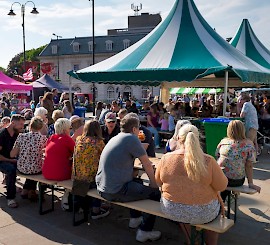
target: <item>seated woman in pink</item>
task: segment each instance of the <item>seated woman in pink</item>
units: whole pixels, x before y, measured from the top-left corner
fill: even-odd
[[[48,139],[45,150],[45,156],[44,163],[42,169],[42,173],[45,178],[51,180],[56,180],[60,181],[70,179],[71,177],[72,161],[71,161],[74,149],[75,143],[70,136],[70,130],[71,124],[69,120],[65,118],[61,118],[56,121],[54,125],[56,134],[53,135]]]

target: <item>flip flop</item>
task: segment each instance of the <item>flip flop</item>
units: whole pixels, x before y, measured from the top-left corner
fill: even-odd
[[[17,208],[18,206],[17,202],[13,199],[7,201],[9,202],[7,203],[8,207],[13,208]]]

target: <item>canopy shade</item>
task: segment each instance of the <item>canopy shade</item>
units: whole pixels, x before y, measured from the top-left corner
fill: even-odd
[[[0,91],[3,92],[11,92],[22,93],[33,90],[32,89],[32,85],[26,84],[24,84],[9,77],[2,72],[0,70]]]
[[[44,74],[44,75],[32,83],[34,89],[35,88],[56,88],[59,92],[68,91],[69,89],[70,88],[66,87],[60,83],[52,79],[48,74]]]
[[[229,69],[243,81],[253,81],[261,83],[270,83],[270,71],[248,58],[228,43],[211,28],[201,15],[194,4],[193,0],[176,0],[176,1],[167,18],[156,27],[152,32],[135,44],[121,52],[110,58],[97,64],[75,72],[72,71],[68,73],[72,76],[83,81],[90,82],[141,85],[159,85],[164,81],[192,81],[198,78],[224,71]]]
[[[170,90],[170,94],[213,94],[220,93],[224,90],[220,88],[215,89],[217,88],[171,88]]]
[[[241,24],[236,34],[232,40],[230,41],[231,45],[238,49],[239,50],[248,57],[250,58],[262,66],[266,67],[266,68],[270,69],[270,52],[260,41],[255,34],[248,20],[249,19],[244,19]]]

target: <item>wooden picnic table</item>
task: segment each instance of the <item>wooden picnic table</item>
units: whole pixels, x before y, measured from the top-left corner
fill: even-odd
[[[143,170],[143,167],[139,159],[137,158],[136,157],[134,164],[134,169],[141,170]],[[161,159],[156,157],[149,157],[149,160],[153,163],[153,167],[156,168],[157,164],[159,164],[159,163]]]

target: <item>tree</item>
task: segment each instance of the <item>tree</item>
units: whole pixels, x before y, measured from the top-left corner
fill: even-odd
[[[23,76],[21,75],[25,72],[24,70],[24,66],[23,53],[19,53],[13,57],[9,63],[9,64],[6,71],[7,75],[11,76],[16,75],[18,75]],[[33,72],[35,73],[34,76],[38,76],[40,72],[40,68],[39,61],[38,57],[41,52],[45,47],[47,45],[44,45],[36,49],[27,50],[26,53],[27,60],[26,61],[26,67],[28,68],[33,66],[33,64],[38,64],[37,66],[37,70]]]
[[[0,71],[4,72],[5,74],[6,70],[6,69],[2,67],[0,67]]]

